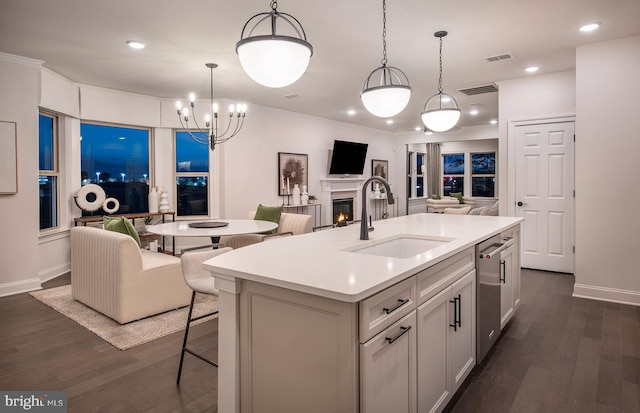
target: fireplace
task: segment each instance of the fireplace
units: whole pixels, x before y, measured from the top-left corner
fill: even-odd
[[[353,222],[354,210],[353,212],[354,206],[353,198],[344,198],[340,199],[335,199],[332,201],[333,207],[333,223],[338,226],[345,225],[349,222]]]

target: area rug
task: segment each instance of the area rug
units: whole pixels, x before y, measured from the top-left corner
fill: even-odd
[[[184,329],[188,313],[188,306],[122,325],[72,298],[71,284],[58,287],[31,292],[30,295],[86,328],[117,348],[123,350],[145,343]],[[197,293],[193,317],[217,310],[218,305],[217,297]],[[217,317],[216,315],[196,321],[192,325],[201,323]]]

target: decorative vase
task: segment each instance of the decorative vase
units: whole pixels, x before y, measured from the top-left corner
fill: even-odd
[[[301,203],[301,194],[300,189],[298,184],[295,184],[292,192],[293,198],[293,205],[300,205]]]
[[[308,195],[307,191],[307,187],[308,186],[304,185],[303,186],[302,192],[300,197],[302,206],[303,205],[308,205],[309,196]]]
[[[168,195],[166,191],[162,190],[160,194],[159,209],[159,211],[164,213],[169,211],[169,206]]]
[[[378,183],[375,183],[374,196],[375,199],[377,199],[381,198],[381,194],[380,187]]]
[[[155,187],[152,187],[148,195],[148,207],[149,213],[157,213],[159,210],[159,205],[158,192],[157,192]]]

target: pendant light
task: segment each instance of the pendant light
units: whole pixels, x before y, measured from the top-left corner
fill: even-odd
[[[407,77],[400,69],[387,65],[386,36],[386,0],[383,0],[383,30],[382,34],[383,46],[383,51],[382,66],[377,68],[369,74],[365,82],[360,96],[364,106],[371,113],[376,116],[385,118],[393,116],[401,112],[407,105],[410,99],[411,93],[411,88]]]
[[[427,128],[435,132],[444,132],[449,130],[456,125],[460,118],[461,112],[454,97],[443,92],[442,85],[442,38],[449,34],[445,31],[439,31],[433,34],[439,39],[440,44],[439,61],[439,72],[438,93],[430,97],[425,104],[421,117],[424,124]],[[432,109],[431,105],[434,101],[436,105]],[[449,104],[449,107],[443,107],[443,104]],[[452,103],[454,107],[450,107]]]
[[[245,24],[242,31],[240,40],[236,44],[236,51],[244,71],[256,82],[266,87],[277,88],[288,86],[298,80],[306,70],[313,52],[312,45],[307,42],[306,35],[299,21],[294,17],[286,13],[277,12],[277,1],[273,0],[271,4],[271,11],[257,14],[250,18]],[[286,32],[292,35],[278,34],[278,25],[279,21],[284,28],[281,32]]]

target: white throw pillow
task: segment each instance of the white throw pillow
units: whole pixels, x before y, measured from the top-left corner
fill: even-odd
[[[468,214],[471,209],[471,207],[462,207],[460,208],[445,208],[444,211],[445,214],[455,214],[464,215]]]
[[[496,201],[496,203],[489,207],[486,213],[486,215],[494,216],[498,216],[499,214],[499,201]]]
[[[479,208],[474,208],[469,211],[468,215],[486,215],[486,213],[487,207],[477,207]]]

